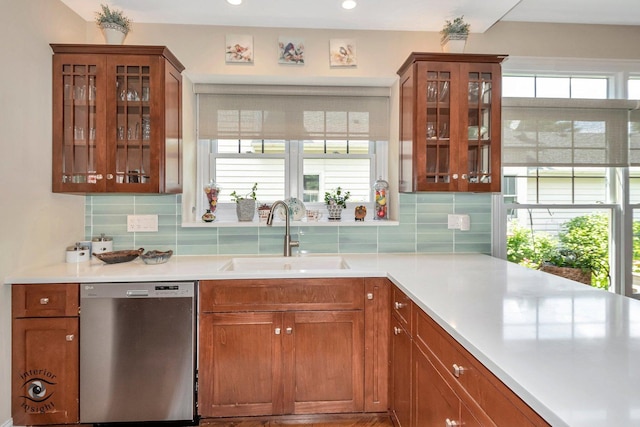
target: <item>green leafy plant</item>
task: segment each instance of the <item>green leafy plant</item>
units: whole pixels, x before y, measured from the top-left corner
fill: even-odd
[[[324,199],[326,205],[340,205],[343,209],[346,208],[346,202],[350,197],[350,191],[343,192],[341,187],[337,187],[337,188],[331,191],[325,192]]]
[[[233,191],[230,195],[233,201],[237,203],[239,203],[241,200],[250,199],[256,200],[256,193],[258,184],[256,183],[255,182],[251,190],[243,196],[239,195],[236,191]]]
[[[108,5],[101,4],[101,11],[96,12],[96,23],[100,26],[111,24],[113,25],[117,25],[125,29],[125,33],[128,33],[131,29],[131,20],[124,15],[123,11],[115,9],[111,10]]]
[[[448,38],[454,39],[455,38],[465,38],[469,35],[470,25],[463,20],[464,16],[456,17],[453,21],[446,20],[443,28],[440,32],[442,41]]]
[[[532,268],[539,268],[542,263],[546,263],[559,267],[565,267],[578,268],[592,273],[592,286],[607,289],[610,283],[608,253],[608,217],[604,214],[591,214],[573,218],[562,225],[562,229],[557,237],[544,233],[534,233],[512,221],[507,239],[507,260]]]

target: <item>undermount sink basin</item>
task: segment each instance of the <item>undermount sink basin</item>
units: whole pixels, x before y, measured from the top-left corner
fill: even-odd
[[[298,271],[303,270],[331,270],[350,269],[342,257],[329,256],[327,257],[245,257],[233,258],[219,269],[223,271],[251,272],[256,271],[279,271],[294,270]]]

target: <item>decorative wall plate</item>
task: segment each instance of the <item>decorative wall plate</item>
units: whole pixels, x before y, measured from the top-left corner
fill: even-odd
[[[289,198],[283,201],[288,205],[290,218],[291,220],[298,221],[305,217],[306,211],[305,204],[304,206],[303,202],[296,198]],[[278,216],[281,220],[285,220],[284,208],[278,205],[277,212]]]

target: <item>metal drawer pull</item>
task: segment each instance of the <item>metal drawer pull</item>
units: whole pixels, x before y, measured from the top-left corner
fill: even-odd
[[[394,304],[394,308],[397,310],[404,308],[408,304],[404,303],[396,302]]]
[[[369,300],[373,300],[374,298],[374,297],[373,293],[367,293],[367,299]]]
[[[74,340],[75,336],[72,334],[68,335],[66,335],[66,341],[70,341],[69,342]]]
[[[292,329],[291,327],[287,327],[285,331],[287,335],[288,334],[292,334]]]
[[[402,331],[402,329],[398,327],[394,327],[394,335],[399,335]]]
[[[44,297],[46,298],[41,298],[40,300],[40,304],[43,305],[47,305],[49,302],[49,298]]]
[[[281,328],[275,328],[275,333],[276,335],[280,335],[281,333]]]
[[[447,418],[446,421],[446,427],[450,427],[459,426],[462,424],[457,421],[451,420]]]
[[[458,378],[464,373],[465,369],[465,368],[456,364],[453,364],[453,372],[455,377]]]

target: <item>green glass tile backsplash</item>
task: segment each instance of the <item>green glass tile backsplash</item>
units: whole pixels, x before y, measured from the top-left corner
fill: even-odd
[[[491,194],[459,193],[401,193],[399,199],[398,226],[324,226],[320,227],[292,226],[291,231],[293,238],[300,241],[300,248],[292,250],[308,253],[411,253],[415,252],[432,253],[491,253],[491,224],[492,211]],[[283,248],[283,230],[282,226],[228,227],[181,227],[181,195],[122,196],[114,195],[97,196],[93,195],[85,197],[85,238],[90,239],[101,234],[113,237],[114,250],[140,248],[162,250],[172,249],[176,255],[281,255]],[[127,215],[138,215],[151,214],[158,215],[158,232],[127,232]],[[469,231],[447,230],[447,214],[470,214],[471,227]]]

